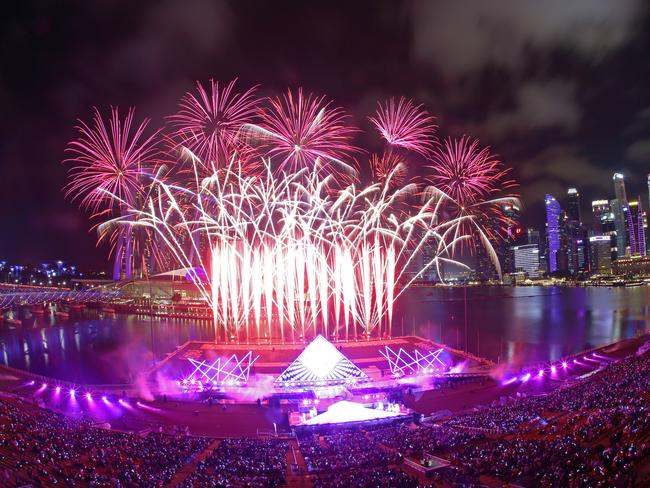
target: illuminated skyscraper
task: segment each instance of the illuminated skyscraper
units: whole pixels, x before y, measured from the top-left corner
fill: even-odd
[[[575,188],[569,188],[567,195],[567,215],[571,224],[575,226],[580,226],[582,223],[580,205],[580,198],[578,190]]]
[[[611,203],[612,211],[615,217],[616,239],[617,256],[620,257],[624,256],[626,251],[626,217],[625,213],[627,208],[627,200],[625,188],[624,176],[620,173],[615,173],[613,177],[615,193],[616,198]]]
[[[545,197],[546,221],[546,231],[548,246],[547,245],[548,255],[548,262],[549,272],[553,273],[558,270],[557,261],[557,256],[560,246],[559,221],[561,209],[559,204],[553,196],[546,194]]]
[[[628,232],[628,239],[630,247],[630,252],[632,256],[637,255],[646,256],[646,245],[643,212],[640,197],[637,201],[630,201],[627,208]]]
[[[602,224],[603,216],[610,213],[610,205],[608,200],[594,200],[591,205],[592,207],[592,226],[596,235],[601,235],[603,232]]]
[[[590,269],[593,274],[611,274],[611,240],[609,236],[602,235],[600,236],[593,236],[589,238],[590,252]]]
[[[522,245],[512,247],[514,259],[515,272],[523,271],[530,278],[535,278],[539,277],[539,246],[536,244],[526,244]]]

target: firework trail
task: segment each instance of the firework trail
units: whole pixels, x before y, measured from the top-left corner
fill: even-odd
[[[481,148],[478,140],[463,137],[455,140],[447,139],[433,154],[426,178],[432,185],[427,189],[428,194],[440,194],[445,200],[444,208],[457,223],[453,230],[456,235],[476,235],[491,257],[500,275],[500,266],[492,243],[506,236],[508,227],[513,224],[512,219],[503,211],[506,205],[520,205],[518,196],[514,193],[503,195],[503,191],[516,187],[516,182],[508,177],[509,169],[490,153],[489,147]],[[476,239],[461,240],[461,248],[475,250]]]
[[[108,126],[103,120],[99,111],[95,108],[92,126],[80,121],[77,129],[80,134],[79,138],[69,143],[67,150],[73,155],[65,161],[74,164],[69,171],[69,182],[65,188],[65,194],[72,200],[80,200],[80,206],[94,213],[93,218],[100,220],[109,219],[116,214],[124,216],[125,208],[137,205],[147,190],[143,184],[143,173],[154,170],[159,154],[157,146],[159,131],[155,131],[146,138],[145,134],[149,121],[145,120],[133,128],[134,109],[130,109],[122,122],[120,118],[118,108],[112,108]],[[134,254],[140,251],[142,238],[134,235],[132,226],[113,226],[108,233],[107,229],[99,233],[98,244],[106,239],[111,242],[111,254],[115,254],[114,278],[119,278],[124,265],[127,278],[131,278],[135,264]],[[116,196],[124,204],[117,204],[115,199],[106,197],[110,194]],[[136,255],[140,261],[144,254]]]
[[[94,110],[93,124],[89,126],[81,120],[76,128],[80,134],[79,138],[69,143],[67,150],[72,156],[64,161],[74,164],[69,171],[69,182],[65,188],[65,195],[73,200],[79,200],[81,206],[95,213],[106,205],[110,206],[113,202],[107,195],[112,193],[127,203],[133,203],[141,189],[142,171],[154,167],[158,155],[157,140],[158,130],[146,138],[144,134],[149,123],[146,119],[132,130],[134,109],[130,109],[123,121],[120,120],[118,108],[112,108],[108,126],[104,122],[98,110]]]
[[[420,154],[424,156],[430,154],[435,142],[435,130],[434,120],[424,109],[422,105],[415,105],[412,101],[401,97],[397,103],[391,98],[383,103],[379,103],[375,115],[369,119],[390,146],[400,147]]]
[[[211,79],[207,89],[200,83],[196,82],[196,93],[189,92],[181,99],[178,112],[168,118],[173,129],[171,139],[180,147],[186,147],[211,169],[227,166],[234,152],[243,152],[247,149],[240,138],[241,130],[244,125],[255,122],[259,101],[255,96],[256,86],[241,93],[235,91],[236,79],[223,86]]]
[[[440,237],[450,223],[438,226],[435,201],[427,201],[408,216],[402,213],[400,201],[416,192],[415,185],[407,185],[397,191],[387,192],[390,181],[360,189],[352,185],[334,195],[325,188],[332,183],[332,176],[321,177],[316,169],[278,175],[267,165],[264,177],[242,175],[234,165],[201,181],[197,188],[179,188],[154,178],[157,196],[151,198],[146,210],[131,209],[133,225],[148,227],[157,233],[180,266],[191,268],[187,243],[197,242],[186,237],[201,231],[210,251],[207,256],[197,251],[202,269],[210,270],[207,281],[194,277],[195,284],[213,311],[216,337],[261,338],[287,341],[319,332],[329,337],[348,338],[375,335],[390,335],[393,304],[406,287],[427,269],[444,261],[453,242],[444,242]],[[404,274],[414,258],[422,253],[423,242],[436,241],[437,254],[415,275]],[[185,199],[192,194],[193,206],[180,205],[177,198]],[[196,221],[194,208],[200,211]]]
[[[406,162],[402,156],[392,151],[387,151],[380,155],[373,153],[369,162],[373,175],[373,181],[382,184],[390,181],[390,188],[393,189],[402,186],[406,181],[408,173]]]
[[[402,292],[431,268],[440,273],[440,264],[446,262],[467,268],[452,258],[458,249],[471,248],[480,240],[499,267],[491,242],[509,222],[502,205],[517,202],[516,195],[501,196],[503,190],[515,186],[501,163],[471,139],[448,140],[433,153],[435,129],[432,119],[421,106],[403,98],[380,104],[372,121],[389,145],[385,151],[370,158],[372,182],[363,186],[350,156],[359,150],[351,144],[357,130],[346,125],[347,116],[324,98],[291,91],[280,97],[256,100],[255,88],[236,93],[234,81],[222,86],[212,80],[207,88],[197,82],[196,92],[184,95],[178,113],[169,118],[172,132],[166,136],[175,149],[165,156],[165,166],[158,161],[158,131],[146,138],[147,120],[134,127],[132,109],[123,122],[114,108],[107,126],[96,109],[92,126],[79,122],[80,138],[68,145],[73,165],[65,194],[95,214],[100,241],[110,241],[116,256],[114,274],[117,280],[123,267],[129,279],[134,267],[147,268],[147,258],[167,269],[183,267],[214,314],[215,338],[292,341],[319,332],[330,338],[349,338],[391,335],[393,305]],[[426,175],[410,179],[407,161],[409,151],[431,159]],[[424,266],[413,266],[422,259]]]
[[[269,106],[262,109],[260,113],[262,119],[259,125],[249,124],[246,128],[249,140],[253,144],[263,145],[267,156],[272,160],[275,170],[281,172],[294,173],[304,168],[343,173],[354,173],[354,167],[347,162],[350,154],[356,151],[351,142],[357,130],[345,124],[347,117],[341,109],[335,107],[323,97],[316,97],[310,94],[304,95],[300,87],[296,94],[289,90],[284,96],[267,99]]]

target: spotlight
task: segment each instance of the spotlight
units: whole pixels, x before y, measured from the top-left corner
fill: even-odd
[[[188,382],[188,380],[187,379],[183,379],[183,384],[185,384],[185,386]]]
[[[555,365],[552,365],[551,368],[551,373],[554,374],[555,374],[557,370]]]
[[[574,364],[578,363],[578,361],[579,360],[575,359],[573,361]]]
[[[101,398],[103,402],[107,402],[107,398],[104,394]]]
[[[193,378],[190,382],[191,385],[194,385],[195,384],[195,380]]]
[[[56,393],[60,393],[61,389],[60,385],[59,387],[58,385],[55,389]]]
[[[42,383],[42,388],[47,388],[48,384],[47,386],[47,383],[43,382],[45,383]]]
[[[542,370],[541,368],[538,373],[539,378],[540,377],[543,376],[544,372],[543,368]]]
[[[565,361],[562,362],[562,366],[565,370],[568,366],[568,363]]]
[[[85,394],[85,396],[87,400],[91,400],[92,398],[91,392],[90,394],[89,392]]]
[[[70,389],[69,393],[71,397],[75,397],[76,391],[75,389]]]

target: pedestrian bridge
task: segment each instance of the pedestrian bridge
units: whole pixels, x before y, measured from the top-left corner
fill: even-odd
[[[59,290],[50,288],[42,289],[25,287],[27,288],[4,289],[0,289],[0,309],[23,305],[33,305],[47,303],[76,302],[107,301],[119,297],[121,294],[120,290],[110,289],[97,289],[74,290],[65,289]]]

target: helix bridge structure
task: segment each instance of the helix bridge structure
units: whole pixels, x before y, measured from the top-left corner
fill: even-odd
[[[15,289],[10,289],[0,290],[0,309],[4,309],[16,306],[33,305],[45,303],[80,302],[105,301],[114,299],[121,296],[121,290],[100,289],[96,288],[94,289],[74,290],[66,289],[58,290],[49,288],[45,289],[31,288],[19,288]]]

